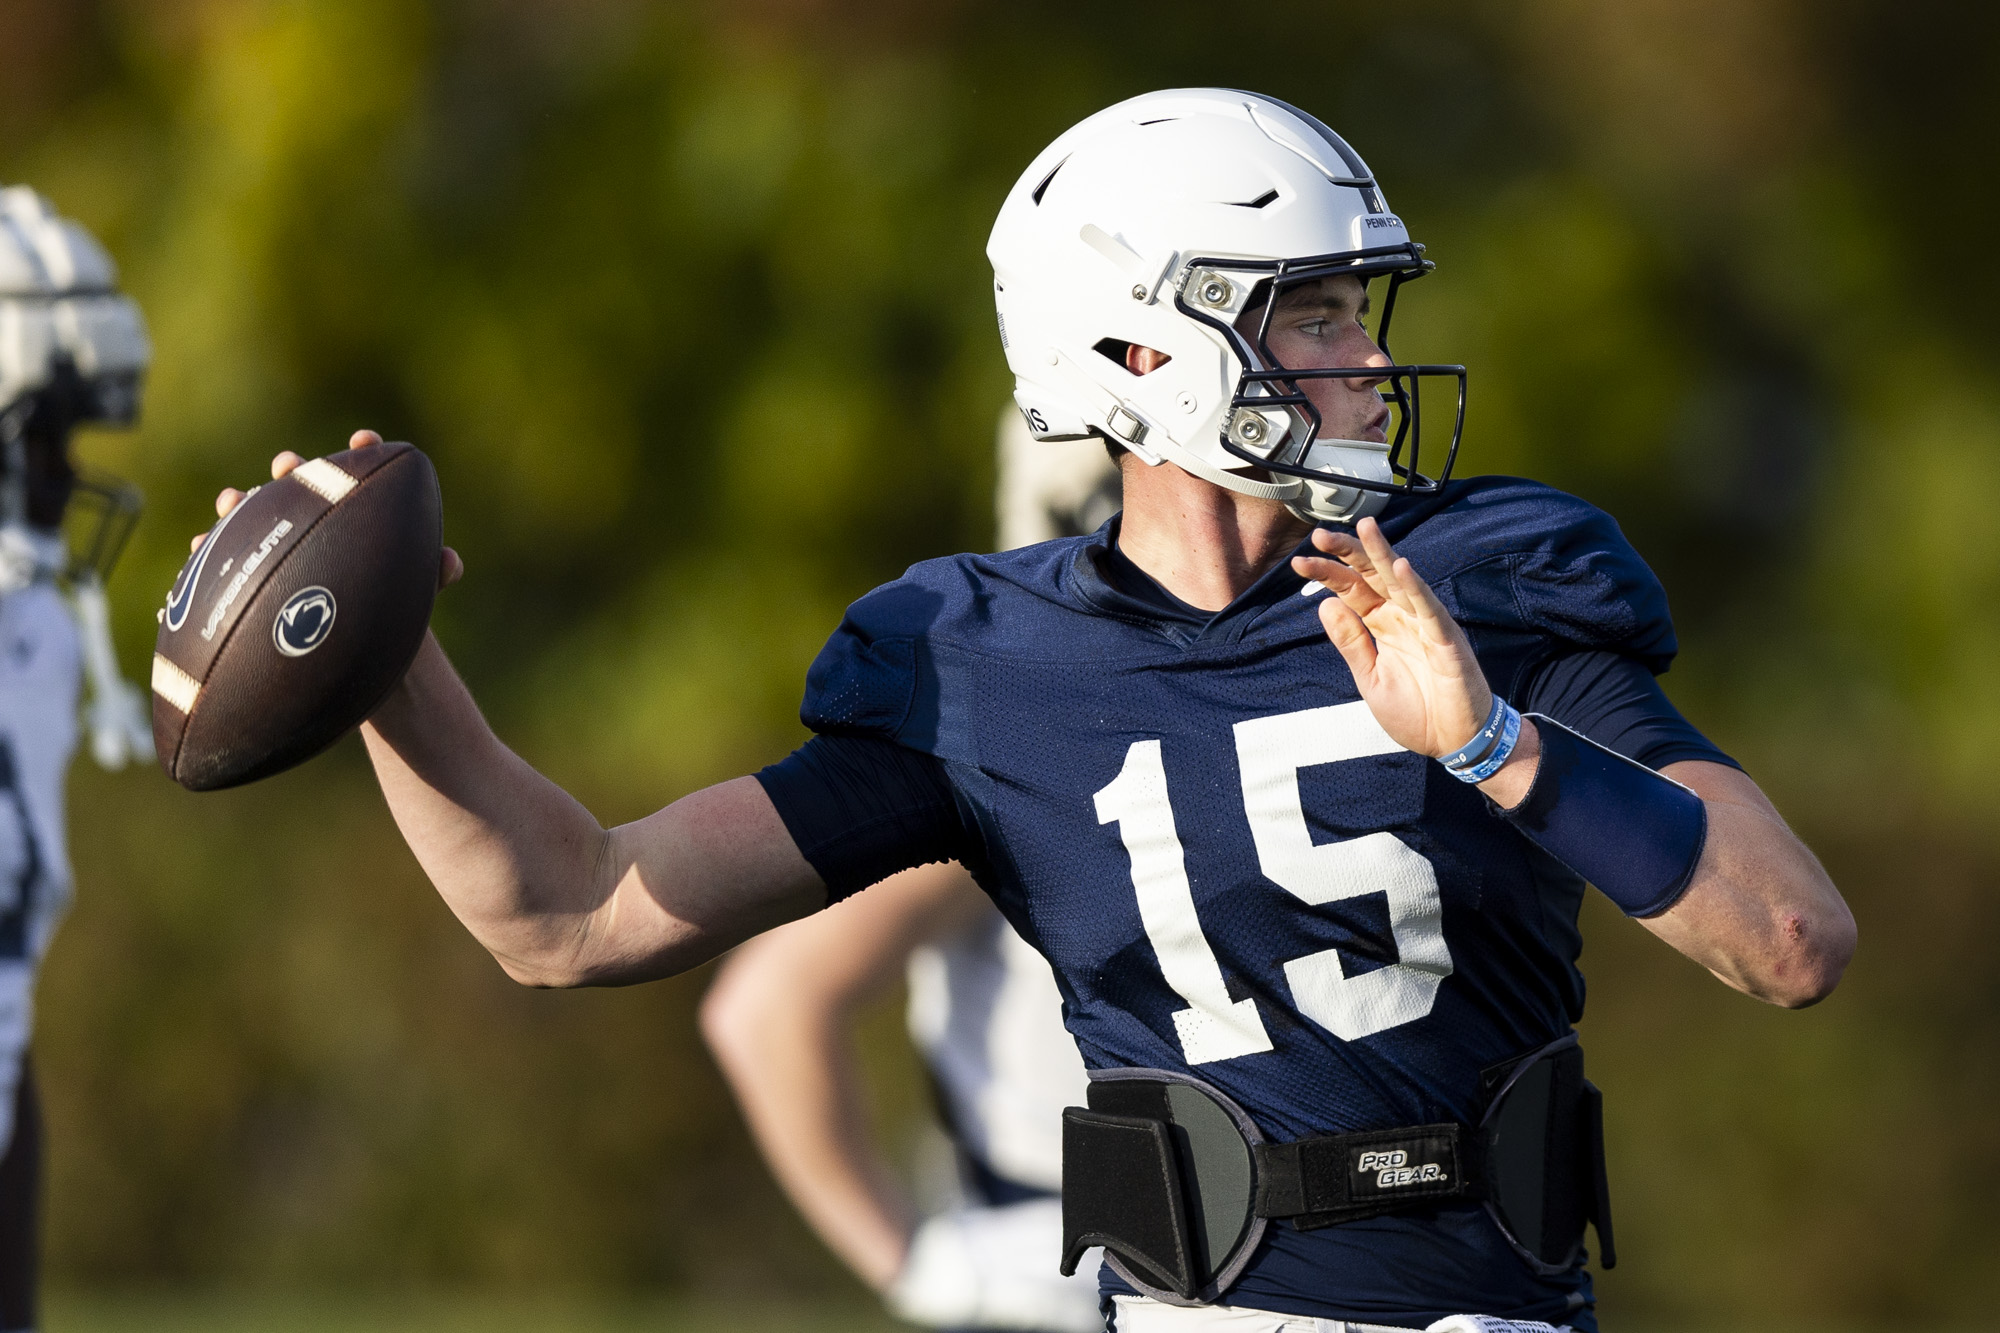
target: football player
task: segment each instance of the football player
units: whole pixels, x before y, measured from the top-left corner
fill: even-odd
[[[122,484],[85,481],[98,520],[83,550],[71,552],[61,527],[80,482],[69,455],[70,434],[79,423],[130,425],[150,351],[137,307],[118,293],[112,261],[82,228],[60,217],[32,189],[0,188],[0,1145],[0,1330],[30,1329],[36,1324],[42,1123],[29,1056],[35,975],[71,893],[64,806],[65,777],[78,736],[78,704],[88,677],[93,750],[108,768],[152,753],[138,693],[116,675],[102,584],[137,513],[137,493]]]
[[[1061,1000],[1047,967],[955,862],[906,870],[832,911],[789,924],[743,944],[726,960],[702,1005],[702,1028],[776,1176],[822,1239],[907,1320],[941,1328],[1010,1328],[1082,1333],[1101,1326],[1094,1270],[1061,1275],[1061,1111],[1084,1098],[1085,1072],[1061,1021]],[[911,1204],[870,1138],[848,1028],[859,1006],[885,990],[907,971],[910,1033],[923,1054],[959,1159],[962,1204],[915,1223]],[[1117,509],[1118,472],[1096,441],[1034,442],[1010,405],[999,436],[998,541],[1004,550],[1091,531]]]
[[[1461,368],[1397,365],[1384,348],[1398,290],[1431,268],[1358,154],[1311,115],[1254,93],[1198,90],[1147,94],[1086,119],[1032,162],[1003,204],[989,244],[1004,345],[1030,429],[1045,439],[1097,435],[1122,451],[1123,514],[1093,534],[1002,554],[927,561],[855,603],[809,672],[802,716],[816,735],[786,760],[610,830],[498,741],[433,639],[363,733],[399,828],[446,902],[510,975],[529,985],[618,984],[670,974],[914,865],[956,858],[1053,967],[1091,1081],[1087,1106],[1065,1112],[1065,1263],[1099,1243],[1116,1328],[1278,1330],[1299,1317],[1399,1329],[1480,1315],[1594,1327],[1584,1222],[1610,1250],[1597,1107],[1572,1030],[1583,1003],[1576,913],[1587,883],[1726,984],[1780,1006],[1811,1005],[1833,989],[1855,945],[1853,920],[1824,871],[1748,776],[1677,713],[1654,682],[1677,648],[1662,588],[1609,517],[1575,498],[1518,478],[1449,479]]]

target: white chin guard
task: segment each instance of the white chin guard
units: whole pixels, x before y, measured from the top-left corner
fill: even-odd
[[[1351,523],[1380,512],[1390,498],[1384,492],[1305,479],[1306,497],[1287,505],[1299,517],[1317,521]],[[1387,484],[1394,481],[1388,462],[1388,444],[1353,440],[1315,441],[1302,463],[1312,470]]]

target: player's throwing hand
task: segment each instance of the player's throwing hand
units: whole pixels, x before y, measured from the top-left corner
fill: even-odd
[[[464,575],[463,559],[449,546],[442,549],[438,585],[440,589],[451,586]],[[285,450],[273,457],[270,470],[273,481],[282,479],[307,461],[294,451]],[[247,492],[229,486],[216,495],[215,508],[218,518],[225,517],[246,498]],[[381,434],[364,428],[353,433],[348,442],[348,448],[356,449],[382,444]],[[190,551],[199,549],[208,534],[204,531],[193,536],[190,541]]]
[[[1372,517],[1357,523],[1357,537],[1322,527],[1312,533],[1313,546],[1331,557],[1295,556],[1292,567],[1302,576],[1325,585],[1334,595],[1324,601],[1319,612],[1327,633],[1353,673],[1358,690],[1383,730],[1404,748],[1433,758],[1448,755],[1470,740],[1483,725],[1492,706],[1492,693],[1466,636],[1406,558],[1398,557]]]

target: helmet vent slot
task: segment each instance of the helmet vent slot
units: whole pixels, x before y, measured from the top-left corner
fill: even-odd
[[[1040,205],[1044,195],[1056,176],[1069,159],[1067,155],[1053,167],[1032,192],[1031,197],[1036,206]]]
[[[1171,357],[1155,352],[1161,359],[1148,370],[1143,372],[1132,368],[1130,353],[1135,344],[1122,340],[1106,337],[1094,344],[1093,350],[1136,377],[1150,373],[1171,361]]]
[[[1246,202],[1237,202],[1231,201],[1231,206],[1253,209],[1262,209],[1278,199],[1280,193],[1274,188],[1253,200]]]

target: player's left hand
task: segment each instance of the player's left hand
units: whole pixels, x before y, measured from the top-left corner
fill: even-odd
[[[1099,1310],[1095,1259],[1067,1278],[1058,1272],[1062,1233],[1061,1205],[1057,1199],[1033,1199],[1010,1205],[964,1208],[928,1218],[916,1231],[902,1271],[884,1293],[893,1313],[910,1322],[935,1328],[1040,1329],[1063,1333],[1088,1333],[1105,1325]]]
[[[1487,719],[1493,695],[1465,634],[1406,559],[1397,556],[1373,518],[1363,518],[1353,536],[1320,527],[1311,534],[1314,547],[1327,555],[1294,557],[1294,571],[1330,589],[1320,608],[1322,624],[1354,675],[1360,693],[1383,730],[1400,746],[1433,758],[1447,755],[1469,741]]]

